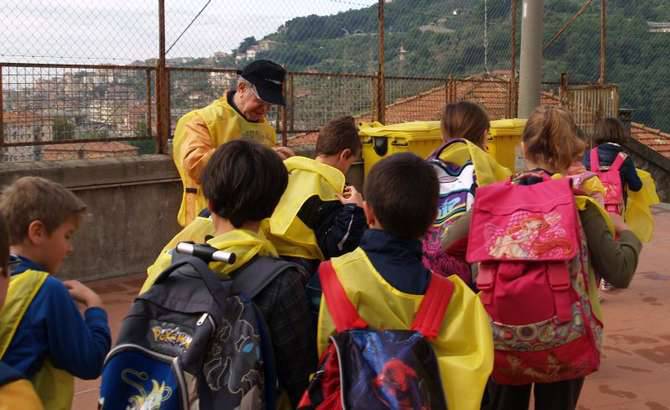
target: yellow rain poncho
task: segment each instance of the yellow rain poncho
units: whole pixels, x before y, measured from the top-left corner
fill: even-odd
[[[651,206],[659,203],[661,201],[657,195],[655,181],[649,172],[637,168],[637,172],[643,184],[641,190],[637,192],[628,191],[628,195],[625,212],[624,219],[628,226],[641,242],[648,242],[652,239],[654,228],[654,223],[653,216],[651,212]]]
[[[330,201],[339,200],[337,195],[343,193],[345,182],[345,175],[340,171],[333,167],[305,157],[295,156],[283,161],[289,173],[289,180],[287,188],[269,220],[263,221],[262,228],[265,235],[273,244],[280,255],[315,260],[323,260],[323,255],[319,247],[315,233],[299,219],[298,214],[304,203],[311,197],[316,195],[323,201]]]
[[[446,313],[439,336],[431,342],[439,365],[444,390],[449,410],[479,410],[484,389],[493,366],[493,342],[489,318],[477,296],[456,276],[452,275],[449,279],[453,282],[455,288]],[[334,269],[349,299],[356,308],[359,314],[373,329],[409,329],[424,296],[404,293],[392,287],[373,266],[362,249],[358,248],[352,252],[331,260]],[[322,298],[318,326],[318,347],[320,355],[326,349],[329,337],[336,331],[326,305]]]
[[[227,264],[220,262],[210,262],[209,267],[223,278],[228,277],[229,273],[234,271],[247,263],[256,255],[277,257],[277,253],[273,245],[260,234],[247,230],[237,229],[211,238],[206,243],[215,248],[236,254],[236,261],[231,264]],[[159,274],[171,265],[173,248],[169,248],[162,252],[154,263],[148,269],[148,276],[139,294],[146,292],[152,286]]]
[[[446,162],[451,162],[461,167],[466,161],[471,160],[474,166],[478,186],[483,186],[504,180],[511,175],[511,171],[501,165],[490,155],[476,145],[466,140],[455,140],[440,153],[440,159]]]

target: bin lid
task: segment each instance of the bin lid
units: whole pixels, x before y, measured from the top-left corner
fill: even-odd
[[[513,118],[515,119],[508,119],[494,120],[490,122],[489,134],[494,137],[497,136],[521,136],[524,128],[526,124],[527,120],[525,119]]]
[[[377,122],[371,123],[362,123],[359,129],[359,135],[363,137],[380,137],[403,138],[409,140],[442,140],[441,126],[439,121],[415,121],[396,124],[384,125]]]

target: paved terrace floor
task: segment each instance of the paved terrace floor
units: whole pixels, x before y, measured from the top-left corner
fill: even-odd
[[[670,303],[670,206],[662,206],[654,210],[656,218],[656,232],[654,240],[644,248],[636,277],[629,289],[604,294],[605,333],[604,354],[601,367],[597,373],[587,378],[578,406],[578,410],[670,410],[670,320],[668,316]],[[144,279],[142,274],[122,278],[89,283],[93,288],[101,294],[110,315],[112,332],[115,339],[121,321]],[[79,410],[96,408],[99,380],[93,381],[77,380],[74,409]]]

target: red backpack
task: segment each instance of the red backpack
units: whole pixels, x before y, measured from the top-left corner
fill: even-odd
[[[601,166],[598,153],[598,147],[594,147],[590,152],[590,170],[598,175],[605,189],[604,202],[604,207],[608,212],[622,215],[624,211],[624,187],[621,179],[620,170],[627,156],[624,152],[619,152],[616,156],[612,164],[608,167]]]
[[[429,341],[438,336],[454,287],[453,283],[443,276],[432,274],[428,288],[410,329],[396,330],[372,330],[359,315],[347,295],[329,261],[321,263],[319,272],[325,300],[337,331],[330,339],[328,347],[322,355],[319,368],[298,405],[298,409],[333,410],[338,409],[395,409],[434,410],[447,409],[438,363]]]
[[[468,243],[467,260],[472,263],[479,263],[477,282],[482,303],[490,316],[493,330],[495,353],[493,377],[497,383],[512,385],[555,382],[583,377],[597,370],[599,366],[602,325],[593,315],[588,292],[588,253],[569,179],[551,180],[544,174],[538,183],[531,185],[520,185],[510,181],[479,188],[475,199]]]

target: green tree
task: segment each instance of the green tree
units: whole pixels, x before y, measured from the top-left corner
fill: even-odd
[[[53,119],[52,129],[53,137],[54,141],[62,141],[67,140],[74,139],[75,129],[75,124],[65,117],[57,117]]]

